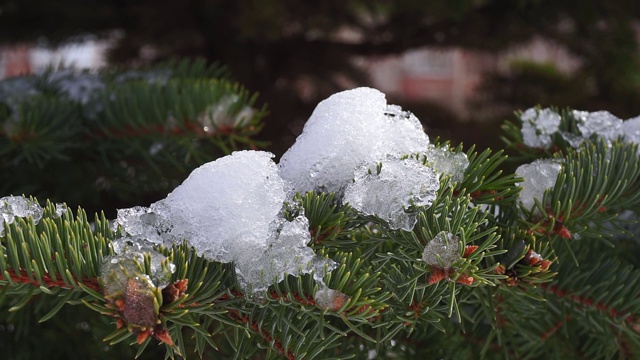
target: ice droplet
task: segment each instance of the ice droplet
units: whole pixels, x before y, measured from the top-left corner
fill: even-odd
[[[520,117],[522,121],[522,128],[521,130],[524,144],[530,147],[547,149],[551,147],[552,143],[551,135],[552,135],[558,131],[561,120],[561,116],[559,114],[548,108],[542,109],[531,108],[524,111]]]
[[[54,216],[58,218],[64,215],[68,210],[68,208],[66,204],[62,203],[59,203],[55,204],[55,214]]]
[[[341,292],[327,287],[323,287],[316,291],[314,295],[314,299],[317,307],[323,310],[337,311],[342,308],[345,303],[351,299],[350,297]]]
[[[102,265],[110,267],[114,264],[113,259],[117,259],[116,264],[120,264],[126,267],[128,274],[133,275],[141,272],[133,262],[134,258],[139,264],[144,264],[144,257],[147,253],[150,257],[151,274],[150,279],[155,287],[163,288],[169,285],[173,272],[175,272],[175,265],[167,260],[165,256],[154,250],[148,242],[142,238],[123,237],[112,241],[112,247],[117,256],[105,258]]]
[[[13,223],[15,217],[24,217],[22,218],[30,217],[36,225],[41,219],[43,215],[43,210],[36,202],[21,196],[8,196],[0,198],[0,235],[4,235],[4,221],[8,224]]]
[[[411,231],[417,221],[417,212],[410,212],[411,206],[428,207],[434,202],[439,185],[439,179],[434,171],[413,158],[403,160],[395,159],[386,160],[381,163],[380,172],[367,166],[362,166],[355,170],[355,180],[346,188],[343,203],[348,203],[357,210],[369,215],[375,215],[388,222],[390,228]]]
[[[535,204],[535,200],[542,201],[543,195],[546,190],[554,187],[558,175],[562,168],[562,165],[556,161],[544,159],[538,159],[531,163],[519,166],[516,170],[516,174],[524,179],[524,182],[517,184],[523,188],[519,195],[519,200],[525,208],[529,210],[533,208]]]
[[[459,248],[459,242],[457,237],[450,233],[446,232],[441,232],[428,242],[425,247],[423,253],[422,260],[430,266],[436,266],[443,269],[447,269],[451,268],[453,264],[461,258]]]
[[[377,90],[369,88],[358,88],[337,93],[320,102],[305,125],[303,131],[294,144],[282,157],[279,165],[282,178],[292,183],[295,191],[302,192],[320,190],[339,193],[351,182],[354,169],[363,164],[372,164],[390,155],[402,155],[423,152],[429,144],[429,140],[418,120],[411,113],[401,111],[400,107],[387,105],[384,94]]]

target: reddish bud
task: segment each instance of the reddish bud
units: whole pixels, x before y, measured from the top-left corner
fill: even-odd
[[[138,333],[136,340],[139,346],[140,345],[151,335],[151,331],[150,330],[146,330],[148,331],[145,331]]]
[[[466,245],[465,248],[464,253],[462,257],[465,258],[466,258],[473,253],[478,249],[478,246],[476,245]]]
[[[565,226],[561,226],[557,233],[559,236],[565,239],[570,239],[572,234],[571,233]]]
[[[475,280],[474,278],[470,276],[462,275],[455,281],[458,283],[466,285],[471,285],[473,284]]]
[[[153,334],[155,338],[164,343],[170,346],[171,346],[175,345],[169,333],[166,328],[162,327],[161,325],[157,325],[154,329],[154,330]]]
[[[432,271],[433,271],[429,278],[428,283],[430,285],[437,283],[446,278],[447,274],[447,272],[443,269],[435,267],[432,267]]]

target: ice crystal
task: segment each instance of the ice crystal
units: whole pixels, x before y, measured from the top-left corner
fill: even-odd
[[[117,215],[116,224],[122,226],[125,233],[132,237],[138,237],[146,239],[149,243],[158,244],[163,244],[163,239],[159,233],[162,230],[158,223],[157,215],[148,208],[140,206],[130,208],[117,210]]]
[[[447,176],[454,182],[459,182],[463,180],[465,172],[469,164],[469,163],[466,153],[457,153],[450,150],[446,147],[436,147],[430,144],[426,152],[427,164],[435,170],[439,174]]]
[[[425,247],[423,252],[422,259],[424,262],[431,266],[435,266],[443,269],[447,269],[451,268],[453,264],[461,258],[459,249],[458,238],[452,234],[447,232],[441,232],[428,242]]]
[[[58,218],[64,215],[68,210],[68,208],[66,204],[61,203],[57,203],[56,205],[55,203],[55,211],[54,216]]]
[[[4,223],[10,224],[13,223],[16,217],[21,217],[23,218],[30,217],[36,225],[41,219],[43,215],[43,209],[36,202],[21,196],[8,196],[0,198],[0,235],[4,234]]]
[[[609,141],[612,141],[623,135],[622,130],[622,120],[618,118],[606,111],[589,112],[583,111],[577,111],[573,110],[573,116],[577,122],[577,126],[584,138],[588,138],[595,134]]]

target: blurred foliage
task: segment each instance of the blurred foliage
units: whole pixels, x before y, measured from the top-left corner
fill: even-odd
[[[115,209],[150,203],[163,197],[184,180],[191,171],[202,164],[228,154],[235,150],[254,149],[264,144],[255,141],[255,135],[261,128],[266,109],[252,108],[258,97],[229,79],[225,69],[217,64],[207,65],[202,61],[179,61],[136,70],[110,69],[94,74],[63,69],[47,71],[42,74],[11,78],[0,82],[0,194],[39,196],[66,203],[71,207],[83,206],[91,213],[103,211],[110,217],[115,217]]]

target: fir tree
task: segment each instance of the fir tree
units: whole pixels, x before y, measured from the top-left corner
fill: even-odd
[[[640,174],[635,120],[622,121],[609,114],[534,108],[518,114],[516,123],[506,123],[504,139],[521,165],[515,173],[500,170],[508,159],[502,151],[450,148],[446,142],[430,144],[410,113],[391,106],[373,109],[381,118],[399,126],[366,131],[399,133],[406,144],[391,141],[357,143],[355,136],[334,146],[372,146],[365,150],[335,156],[378,159],[354,170],[342,185],[324,181],[339,158],[330,159],[311,180],[293,175],[291,181],[300,192],[283,203],[270,251],[286,250],[273,245],[286,236],[285,227],[303,225],[317,266],[310,271],[283,271],[275,281],[245,272],[240,254],[230,263],[214,251],[230,249],[197,241],[180,227],[171,195],[145,208],[122,209],[116,221],[43,199],[8,196],[0,200],[4,222],[0,245],[0,323],[9,358],[38,358],[52,355],[39,352],[41,329],[28,326],[31,317],[64,330],[69,342],[62,344],[70,357],[149,356],[219,358],[448,358],[634,358],[640,349],[640,307],[636,252],[637,242],[626,228],[640,205],[637,179]],[[142,159],[150,170],[166,176],[159,164],[188,168],[210,159],[200,151],[210,142],[223,154],[239,141],[252,144],[247,137],[258,127],[259,111],[248,111],[252,99],[245,91],[222,80],[199,80],[207,75],[185,71],[158,86],[137,75],[118,84],[119,72],[100,75],[105,86],[88,92],[90,101],[74,101],[62,90],[48,94],[41,90],[5,104],[1,119],[3,126],[3,167],[19,176],[22,165],[29,174],[53,161],[75,160],[76,145],[92,162],[101,155],[117,164],[119,159]],[[403,176],[387,171],[404,167],[408,178],[423,177],[426,183],[408,197],[399,196]],[[185,136],[183,141],[167,141],[175,149],[156,159],[151,146],[168,134]],[[219,123],[203,123],[202,118],[212,120],[220,107],[233,117],[233,131],[223,131]],[[357,201],[358,188],[381,184],[383,196],[374,201]],[[76,345],[70,327],[85,328],[90,340]],[[69,143],[69,134],[80,133],[94,141]],[[255,153],[244,152],[221,158],[228,163]],[[331,142],[346,131],[335,129],[323,141]],[[132,180],[128,195],[139,189],[140,183]],[[281,161],[304,166],[286,154]],[[265,269],[286,258],[273,256]],[[134,199],[137,205],[148,206],[153,200]],[[57,72],[34,79],[39,85]],[[210,226],[198,218],[195,228]],[[309,141],[312,129],[308,133],[298,141]],[[265,280],[266,290],[254,289]],[[275,169],[265,157],[266,169]],[[357,90],[374,97],[376,92]]]

